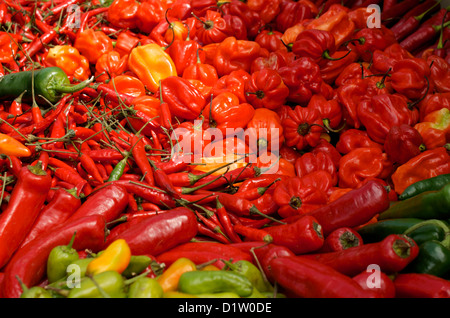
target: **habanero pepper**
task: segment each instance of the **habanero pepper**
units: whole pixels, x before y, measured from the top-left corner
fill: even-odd
[[[358,129],[351,128],[344,131],[339,135],[339,139],[336,143],[336,149],[339,153],[343,155],[347,154],[353,150],[359,148],[366,147],[383,149],[383,145],[373,141],[368,135],[367,131]]]
[[[426,60],[429,66],[430,65],[430,79],[434,84],[435,91],[442,93],[450,92],[450,68],[448,63],[442,58],[436,55],[430,55]]]
[[[31,166],[26,165],[22,167],[19,173],[6,208],[2,213],[0,219],[0,241],[2,245],[0,257],[0,267],[2,267],[7,263],[31,230],[35,221],[44,205],[47,195],[50,190],[52,178],[46,171],[42,170],[39,165]]]
[[[405,163],[412,158],[418,155],[425,150],[424,140],[418,130],[411,126],[406,124],[402,124],[400,125],[392,126],[389,130],[383,147],[389,158],[393,163],[401,164]]]
[[[104,32],[100,31],[95,31],[92,29],[87,29],[77,34],[74,44],[74,48],[81,52],[79,53],[88,59],[89,63],[95,64],[100,57],[103,54],[113,50],[113,42]]]
[[[450,173],[450,157],[445,147],[439,147],[434,149],[424,151],[397,168],[393,173],[391,177],[395,192],[401,194],[407,187],[416,182],[440,175]]]

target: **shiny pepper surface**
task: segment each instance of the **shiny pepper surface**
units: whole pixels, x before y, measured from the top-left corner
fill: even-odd
[[[128,66],[131,71],[137,75],[139,79],[143,82],[147,89],[153,93],[158,91],[160,81],[171,76],[177,76],[177,72],[176,67],[171,57],[165,52],[163,48],[156,44],[153,43],[135,47],[130,53],[128,60]]]
[[[45,63],[49,66],[57,66],[64,70],[64,71],[69,77],[72,76],[79,81],[83,81],[88,79],[91,73],[89,67],[89,63],[86,57],[81,55],[79,51],[74,47],[70,45],[58,45],[60,46],[55,46],[49,49],[47,56],[45,58]]]
[[[114,241],[96,258],[89,263],[87,267],[86,274],[89,275],[95,275],[103,272],[110,271],[115,271],[121,274],[127,267],[130,261],[131,257],[131,252],[129,247],[126,241],[122,239],[119,239]]]
[[[92,29],[86,29],[77,35],[74,46],[81,54],[87,58],[89,62],[95,64],[100,57],[103,54],[113,50],[113,42],[104,32],[100,31],[95,31]]]

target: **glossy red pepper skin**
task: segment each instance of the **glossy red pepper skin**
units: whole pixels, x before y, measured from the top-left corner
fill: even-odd
[[[62,188],[55,190],[55,194],[52,199],[42,210],[34,223],[32,228],[21,244],[21,247],[51,230],[56,226],[65,222],[81,205],[81,199],[69,190]]]
[[[356,281],[363,289],[367,290],[372,291],[380,295],[381,298],[395,298],[396,294],[395,286],[392,278],[382,271],[378,271],[376,274],[379,279],[380,286],[375,285],[374,287],[369,286],[368,280],[373,279],[374,271],[366,270],[357,275],[351,278]]]
[[[344,227],[336,229],[332,232],[325,238],[322,248],[317,252],[321,253],[326,252],[332,252],[341,251],[352,247],[359,246],[364,244],[363,240],[360,234],[355,230],[349,227]]]
[[[275,258],[269,263],[271,274],[276,282],[282,286],[284,290],[295,298],[377,298],[376,294],[362,289],[358,283],[351,278],[345,275],[340,273],[331,267],[323,264],[317,261],[296,256],[286,257]]]
[[[272,236],[274,244],[284,246],[290,249],[293,253],[297,255],[316,251],[322,247],[324,240],[323,231],[322,233],[321,227],[317,220],[311,216],[304,216],[294,222],[286,224],[270,226],[263,229]]]
[[[339,138],[336,144],[336,148],[339,153],[343,155],[348,153],[357,148],[366,147],[376,148],[383,149],[383,144],[378,143],[374,141],[368,136],[367,131],[356,129],[351,128],[351,129],[346,130],[339,135]]]
[[[44,204],[51,186],[52,179],[50,175],[37,166],[23,166],[20,171],[17,177],[18,178],[11,193],[7,208],[1,213],[0,220],[0,267],[3,267],[10,259],[30,231]]]
[[[318,222],[322,227],[323,232],[326,237],[333,231],[341,227],[353,227],[364,224],[369,221],[375,216],[388,208],[390,203],[387,190],[381,183],[371,180],[359,188],[350,191],[334,201],[307,214],[316,218]]]
[[[396,298],[450,298],[450,284],[448,280],[432,275],[420,273],[399,273],[394,279],[394,284],[396,291]]]
[[[197,265],[212,261],[212,265],[222,268],[226,265],[221,260],[221,259],[237,261],[242,260],[252,261],[252,256],[248,253],[230,244],[225,244],[213,242],[186,242],[188,243],[181,244],[167,251],[156,256],[157,261],[166,264],[167,267],[181,257],[185,257],[191,260]]]
[[[420,154],[424,150],[424,143],[423,139],[421,135],[417,129],[406,124],[391,127],[386,138],[384,145],[384,150],[388,155],[390,159],[393,163],[402,164],[406,163],[410,159]]]
[[[345,275],[354,276],[367,269],[370,264],[377,264],[384,273],[395,273],[400,271],[406,267],[418,254],[419,248],[415,242],[407,236],[393,234],[386,237],[383,241],[372,243],[368,243],[348,249],[340,251],[325,253],[318,253],[304,257],[310,257],[315,260],[332,267],[336,270]]]
[[[87,200],[74,212],[66,222],[69,222],[84,217],[92,215],[100,215],[108,222],[115,220],[126,208],[128,204],[128,193],[125,187],[112,184],[114,185],[108,185],[95,192],[88,196]]]
[[[160,214],[140,221],[141,222],[119,234],[115,239],[124,239],[128,244],[133,255],[150,254],[156,256],[175,247],[176,246],[187,242],[193,238],[198,232],[197,224],[197,220],[193,212],[186,208],[176,208],[167,213]]]
[[[2,285],[2,297],[7,298],[19,298],[22,292],[22,288],[17,279],[17,275],[26,286],[34,286],[39,283],[46,273],[46,263],[51,250],[56,246],[65,245],[69,243],[75,232],[77,233],[72,247],[77,250],[81,250],[88,249],[95,253],[102,248],[105,236],[106,222],[100,215],[93,215],[87,217],[78,219],[67,223],[61,224],[45,234],[40,236],[25,246],[16,253],[4,269],[5,277]]]

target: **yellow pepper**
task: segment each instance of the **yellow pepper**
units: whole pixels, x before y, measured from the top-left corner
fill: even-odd
[[[138,46],[131,50],[128,60],[128,68],[143,82],[147,89],[153,93],[157,92],[159,88],[159,83],[161,80],[171,76],[177,76],[177,71],[174,63],[169,54],[165,52],[164,48],[155,43],[151,43],[142,46]]]
[[[115,271],[121,274],[125,270],[129,264],[131,257],[131,251],[127,243],[124,239],[117,239],[110,244],[103,252],[88,264],[86,271],[86,275],[89,276],[95,275],[107,271]]]
[[[0,133],[0,155],[12,155],[18,157],[27,157],[31,155],[31,150],[26,146],[16,139],[6,134],[4,134]]]
[[[164,293],[165,293],[177,290],[178,284],[179,279],[182,274],[189,271],[193,271],[197,270],[196,264],[187,258],[181,257],[171,264],[161,275],[157,277],[157,280],[163,289]]]

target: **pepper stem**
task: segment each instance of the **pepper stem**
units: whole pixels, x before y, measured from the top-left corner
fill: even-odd
[[[53,89],[57,92],[60,93],[66,93],[71,94],[79,91],[87,87],[94,79],[94,77],[91,77],[91,78],[80,83],[75,85],[69,86],[57,86]]]
[[[337,61],[343,59],[348,56],[351,52],[352,50],[350,49],[346,54],[339,58],[332,58],[330,54],[328,49],[323,52],[322,57],[328,60],[335,61]]]

